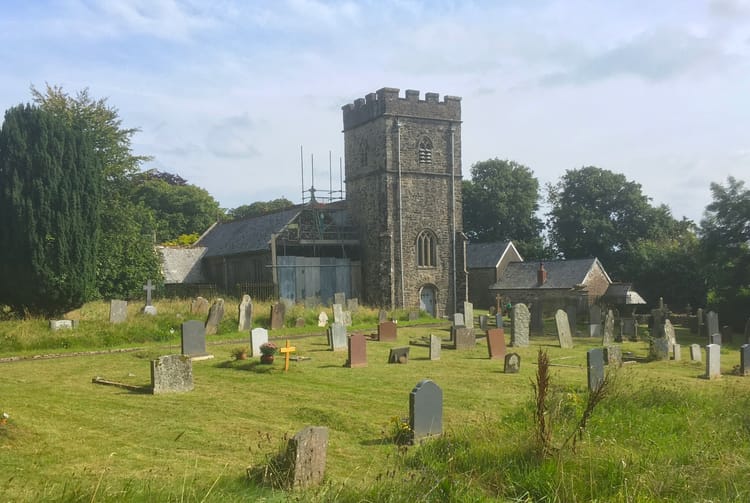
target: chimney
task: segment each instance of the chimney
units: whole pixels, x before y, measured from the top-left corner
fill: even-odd
[[[547,276],[547,272],[544,268],[544,266],[542,262],[540,262],[538,271],[537,272],[537,286],[542,286],[545,282],[546,284]]]

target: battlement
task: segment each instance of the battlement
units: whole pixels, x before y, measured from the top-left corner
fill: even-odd
[[[383,115],[418,117],[423,118],[450,121],[461,121],[461,98],[447,95],[440,102],[438,93],[425,92],[425,100],[420,100],[418,90],[406,90],[403,98],[399,96],[399,89],[386,87],[379,90],[342,107],[343,115],[344,131],[348,130]]]

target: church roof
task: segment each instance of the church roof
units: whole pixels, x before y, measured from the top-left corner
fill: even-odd
[[[571,289],[585,285],[589,274],[598,266],[609,282],[609,277],[599,261],[595,257],[586,259],[542,261],[548,276],[544,284],[539,285],[537,273],[540,265],[540,261],[520,262],[512,262],[508,264],[498,282],[490,286],[490,290],[564,289]]]
[[[634,305],[637,304],[646,304],[646,301],[634,290],[632,290],[632,285],[628,283],[611,283],[602,298],[606,302],[610,302],[616,304]]]
[[[480,243],[468,243],[466,251],[467,263],[467,268],[471,269],[490,268],[496,268],[505,253],[511,244],[508,240],[504,242]]]

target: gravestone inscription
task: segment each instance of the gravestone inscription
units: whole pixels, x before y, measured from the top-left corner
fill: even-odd
[[[194,387],[191,358],[185,355],[170,355],[163,356],[151,361],[151,385],[153,394],[157,394],[183,392],[192,391]]]

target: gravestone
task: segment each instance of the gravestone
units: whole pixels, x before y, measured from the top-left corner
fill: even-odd
[[[238,316],[238,332],[244,332],[252,329],[253,305],[250,295],[244,294],[242,300],[238,308],[239,311]]]
[[[701,350],[700,346],[697,344],[691,344],[690,348],[691,350],[691,361],[700,362],[702,361],[702,357]]]
[[[124,322],[127,320],[127,301],[123,300],[118,300],[114,299],[110,301],[110,323],[116,324]]]
[[[335,322],[339,322],[344,323],[344,314],[343,305],[341,304],[335,303],[337,304],[333,304],[332,308],[333,314],[333,321]]]
[[[721,346],[722,344],[722,335],[719,333],[714,333],[709,336],[709,344],[715,344]]]
[[[347,299],[346,302],[346,307],[347,311],[354,312],[355,312],[359,309],[358,298],[353,298],[351,299]]]
[[[750,343],[750,318],[748,318],[745,325],[744,330],[744,339],[745,343]]]
[[[155,288],[150,279],[149,278],[146,285],[143,286],[143,290],[146,291],[147,296],[145,305],[142,311],[143,313],[151,315],[156,315],[157,311],[156,307],[152,305],[152,292]]]
[[[504,373],[519,373],[520,370],[521,358],[517,353],[510,353],[505,356],[504,363]]]
[[[213,335],[218,333],[218,328],[223,318],[224,312],[224,300],[220,298],[214,302],[209,310],[208,316],[205,325],[205,335]]]
[[[191,314],[208,314],[209,304],[208,300],[204,298],[199,296],[191,301],[191,308],[190,310]]]
[[[459,327],[466,326],[464,316],[462,313],[454,313],[454,317],[453,324],[454,327]]]
[[[345,366],[350,368],[367,367],[366,338],[363,334],[354,334],[349,337],[347,342],[348,346],[348,359]]]
[[[343,311],[343,322],[345,326],[350,327],[353,325],[352,315],[351,311]]]
[[[329,329],[330,339],[330,349],[333,351],[342,351],[347,349],[347,336],[346,327],[343,323],[339,322],[334,322]]]
[[[346,302],[346,297],[345,293],[341,292],[337,292],[339,293],[334,293],[334,304],[344,305]]]
[[[706,346],[707,359],[706,357],[706,373],[705,378],[711,380],[721,378],[720,359],[720,345],[714,344],[710,344]]]
[[[652,323],[651,334],[652,338],[658,338],[664,336],[664,330],[665,314],[664,309],[660,308],[658,309],[654,309],[651,311],[652,319]]]
[[[669,340],[665,337],[658,337],[651,340],[650,349],[650,357],[655,360],[669,360],[670,350]]]
[[[413,441],[416,442],[424,438],[442,434],[443,398],[443,394],[441,388],[431,380],[426,379],[419,382],[413,389],[410,394],[409,406],[410,414],[409,426],[413,436]]]
[[[604,359],[606,364],[617,367],[621,367],[623,363],[622,351],[621,346],[617,345],[611,345],[603,348],[604,352]]]
[[[454,342],[456,350],[464,350],[473,349],[476,345],[476,338],[473,329],[468,327],[458,327],[454,329]]]
[[[698,335],[705,336],[705,318],[704,311],[701,307],[696,310],[696,319],[698,327]]]
[[[592,305],[589,310],[589,337],[602,337],[602,324],[601,326],[602,319],[601,310],[600,306],[596,305]]]
[[[722,341],[727,341],[725,342],[730,343],[732,340],[732,330],[730,326],[728,325],[724,325],[723,327],[722,325],[720,332],[722,339]]]
[[[295,326],[296,328],[300,328],[305,327],[306,323],[304,318],[302,317],[298,317],[295,321]]]
[[[603,328],[603,337],[602,344],[603,346],[610,345],[614,344],[614,314],[611,309],[606,312]]]
[[[502,314],[496,314],[495,317],[495,324],[497,328],[504,328],[504,320]]]
[[[442,345],[442,339],[438,336],[430,333],[430,337],[429,360],[440,360],[440,356]]]
[[[558,309],[555,314],[555,320],[559,343],[561,348],[565,349],[569,349],[573,348],[573,342],[570,330],[570,326],[567,314],[564,310]]]
[[[63,330],[73,330],[73,320],[49,320],[49,326],[50,330],[54,331]]]
[[[590,392],[594,392],[598,390],[604,379],[604,353],[603,348],[595,348],[587,351],[587,354],[588,388]]]
[[[715,311],[708,311],[705,316],[706,320],[706,324],[707,334],[709,337],[715,334],[720,333],[720,329],[718,315]]]
[[[669,319],[664,320],[664,336],[668,341],[671,348],[676,342],[675,330]]]
[[[200,320],[190,320],[182,323],[181,328],[181,348],[182,354],[192,357],[203,357],[207,355],[206,348],[206,326]]]
[[[286,306],[283,302],[279,302],[271,305],[271,330],[276,330],[280,329],[284,327],[285,316],[286,310]]]
[[[295,434],[293,438],[289,440],[285,457],[289,467],[289,479],[287,483],[290,489],[305,489],[319,485],[324,480],[328,440],[328,428],[320,426],[308,426]]]
[[[740,348],[740,369],[739,371],[740,375],[745,376],[750,375],[750,344],[745,343]]]
[[[638,335],[637,332],[637,324],[635,318],[621,318],[621,331],[622,335],[630,340],[637,340]]]
[[[259,327],[251,330],[250,335],[250,356],[254,357],[262,355],[260,348],[261,345],[268,342],[268,330]]]
[[[321,311],[318,318],[318,327],[322,327],[323,328],[327,326],[328,322],[328,316],[326,312],[325,311]]]
[[[676,361],[681,361],[681,345],[679,344],[674,344],[672,348],[673,360]]]
[[[379,309],[378,319],[378,323],[382,323],[383,322],[388,321],[388,312],[382,309],[380,311]]]
[[[467,327],[473,328],[474,324],[474,318],[473,303],[464,301],[463,307],[464,321]]]
[[[544,305],[541,299],[537,298],[532,304],[530,310],[530,332],[536,334],[542,335],[544,331]]]
[[[511,312],[511,346],[516,347],[527,347],[529,344],[529,333],[530,313],[525,304],[519,303],[513,305]]]
[[[486,315],[480,315],[479,317],[479,321],[480,329],[484,331],[488,330],[488,316]]]
[[[489,357],[491,359],[504,359],[505,357],[506,349],[504,332],[504,328],[496,328],[487,330],[487,342]]]
[[[397,326],[394,322],[390,321],[379,323],[378,328],[378,340],[382,342],[395,342],[397,339]]]
[[[417,311],[410,311],[408,314],[408,321],[415,321],[419,319],[419,312]]]
[[[577,318],[577,305],[572,303],[568,303],[565,309],[568,319],[571,336],[576,336]]]
[[[406,346],[404,347],[398,347],[390,349],[388,359],[389,364],[393,363],[404,364],[408,363],[410,347]]]
[[[151,385],[153,394],[174,393],[192,391],[194,387],[191,358],[185,355],[170,355],[163,356],[151,361]],[[202,326],[202,323],[198,322]]]

